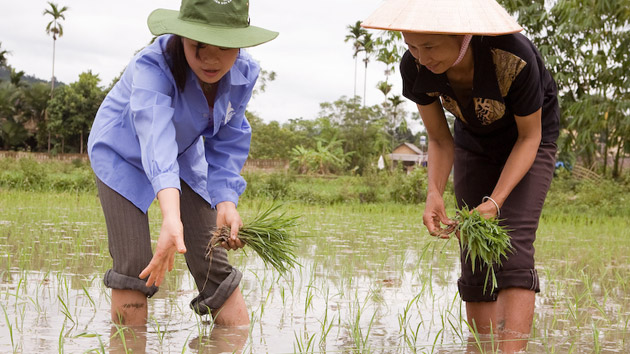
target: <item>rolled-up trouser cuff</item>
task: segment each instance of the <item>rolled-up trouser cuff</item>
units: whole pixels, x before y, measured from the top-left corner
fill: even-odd
[[[146,296],[150,298],[157,292],[159,288],[155,286],[147,287],[146,284],[146,280],[143,280],[136,277],[132,277],[118,273],[110,269],[105,272],[104,278],[104,283],[108,288],[124,290],[134,290],[142,292]]]
[[[510,288],[520,288],[530,290],[538,293],[540,290],[539,278],[536,269],[520,269],[518,270],[505,270],[501,271],[496,274],[497,282],[497,289],[491,290],[491,279],[488,282],[484,293],[484,285],[470,285],[464,284],[461,278],[458,281],[458,287],[460,295],[463,301],[470,302],[489,302],[496,301],[499,290]]]
[[[202,315],[208,314],[211,310],[219,309],[238,287],[242,278],[242,273],[234,267],[231,272],[221,283],[213,294],[209,295],[204,292],[201,293],[191,301],[190,306],[197,314]]]

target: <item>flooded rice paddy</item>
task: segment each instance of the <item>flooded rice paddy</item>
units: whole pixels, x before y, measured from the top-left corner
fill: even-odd
[[[149,321],[145,330],[132,331],[110,324],[110,290],[103,286],[102,275],[110,266],[104,222],[98,200],[94,194],[34,193],[3,191],[0,195],[0,353],[39,353],[233,353],[465,353],[474,339],[465,320],[464,306],[457,293],[456,281],[459,271],[457,243],[431,238],[421,224],[422,206],[382,205],[350,205],[320,206],[286,203],[285,208],[290,214],[301,214],[299,261],[303,265],[284,278],[265,267],[255,255],[240,251],[231,253],[231,260],[244,274],[241,287],[250,312],[250,327],[231,329],[214,327],[207,317],[196,316],[187,305],[197,293],[182,256],[177,256],[176,269],[167,275],[166,282],[149,302]],[[538,234],[537,260],[543,290],[537,297],[535,319],[527,353],[630,353],[630,226],[626,219],[576,215],[558,215],[545,211]],[[159,228],[159,210],[153,206],[150,212],[153,234],[157,236]],[[244,219],[253,214],[256,203],[243,201],[240,210]]]

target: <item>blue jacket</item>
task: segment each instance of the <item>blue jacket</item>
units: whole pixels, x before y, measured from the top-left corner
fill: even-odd
[[[130,62],[119,81],[109,93],[98,110],[88,141],[88,152],[93,170],[99,179],[133,203],[145,213],[160,190],[171,187],[180,189],[180,178],[214,207],[220,202],[231,201],[237,204],[239,196],[247,185],[240,173],[249,152],[251,129],[245,117],[245,110],[260,70],[259,66],[248,54],[241,50],[232,68],[220,81],[214,107],[211,112],[196,75],[190,69],[183,92],[178,89],[164,55],[166,44],[171,35],[164,35],[138,53]]]

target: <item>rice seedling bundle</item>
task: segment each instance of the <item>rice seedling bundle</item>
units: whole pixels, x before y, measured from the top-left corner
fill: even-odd
[[[274,204],[264,210],[259,211],[253,219],[243,225],[238,234],[238,238],[256,253],[262,259],[266,266],[271,266],[277,270],[280,274],[284,275],[288,270],[300,265],[297,261],[294,251],[297,245],[292,231],[297,225],[298,216],[287,216],[284,212],[277,214],[280,204]],[[222,228],[215,230],[207,248],[207,257],[211,263],[213,250],[217,247],[221,247],[221,243],[225,242],[229,239],[231,230],[229,226],[223,226]]]
[[[507,229],[499,224],[499,220],[495,217],[488,219],[484,218],[476,209],[470,211],[467,206],[463,206],[457,213],[456,219],[458,223],[456,228],[459,232],[462,248],[466,253],[466,259],[471,261],[473,274],[478,263],[480,267],[486,266],[487,270],[484,285],[484,292],[487,287],[488,279],[492,279],[492,291],[497,287],[497,283],[493,265],[501,265],[502,258],[507,256],[507,253],[512,251],[512,247]]]

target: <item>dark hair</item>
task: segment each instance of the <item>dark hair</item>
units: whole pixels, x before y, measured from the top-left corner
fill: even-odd
[[[189,66],[185,56],[184,50],[182,42],[182,37],[178,35],[173,35],[167,43],[165,52],[168,56],[167,61],[176,84],[180,91],[183,91],[185,86],[187,74]]]

